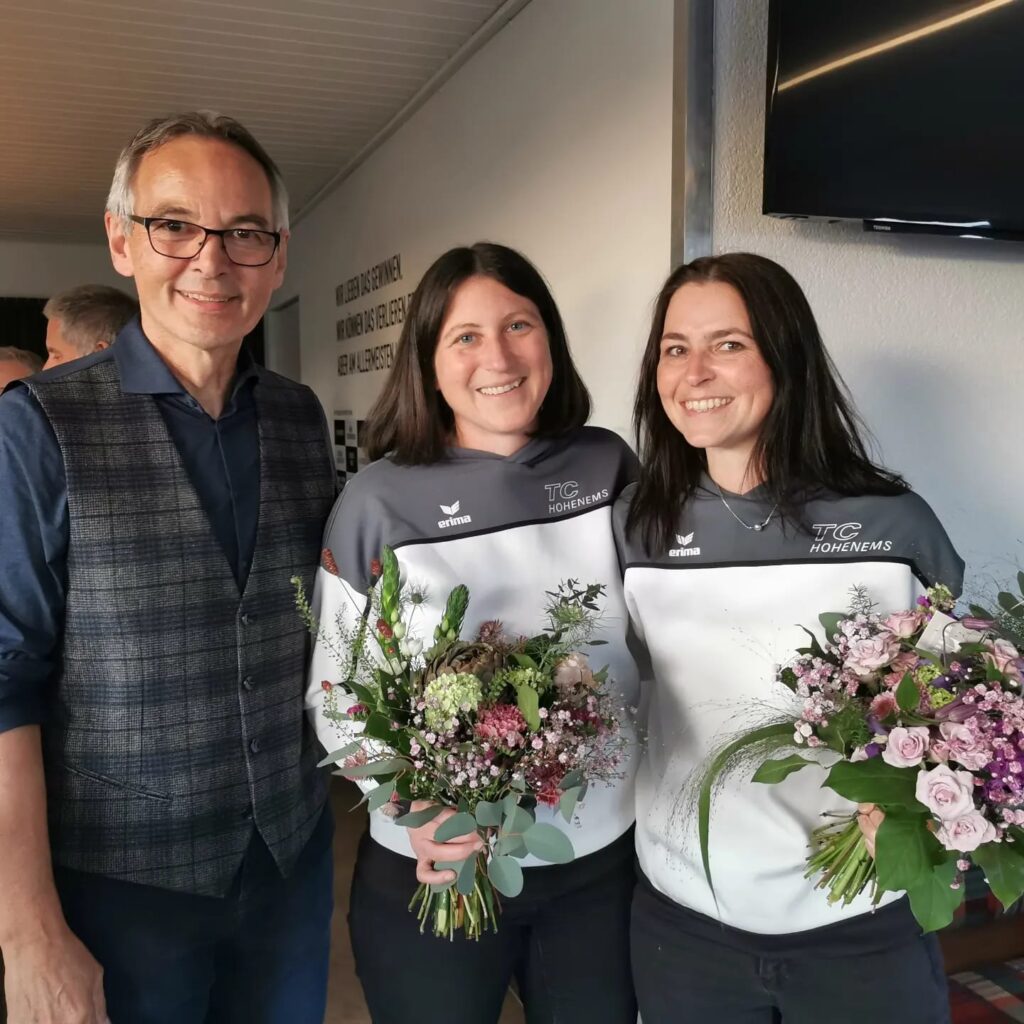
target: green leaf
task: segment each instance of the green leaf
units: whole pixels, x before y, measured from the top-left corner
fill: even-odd
[[[520,835],[503,835],[498,838],[494,845],[494,852],[499,855],[506,855],[516,857],[522,857],[526,856],[528,851],[524,842]]]
[[[559,802],[559,810],[563,817],[567,822],[571,821],[583,787],[578,786],[564,791],[560,797]]]
[[[971,853],[972,860],[983,870],[990,889],[1005,909],[1018,899],[1024,891],[1024,856],[1016,843],[990,842],[979,847]]]
[[[539,666],[533,658],[528,655],[521,653],[513,653],[512,658],[519,667],[539,670]]]
[[[536,823],[523,833],[523,839],[530,854],[549,863],[562,864],[572,861],[575,856],[571,841],[565,834],[553,825],[545,823]]]
[[[731,759],[740,751],[753,744],[774,738],[792,735],[793,727],[791,723],[782,723],[757,729],[739,738],[725,747],[713,760],[709,766],[700,787],[698,802],[698,827],[700,848],[705,876],[713,894],[713,885],[710,867],[708,844],[709,840],[710,810],[712,791],[714,784]]]
[[[964,897],[966,887],[963,883],[956,889],[951,888],[956,878],[957,871],[955,860],[950,860],[937,866],[917,884],[907,890],[912,912],[925,933],[944,928],[952,921],[954,914]]]
[[[517,705],[532,732],[540,729],[541,721],[539,714],[539,697],[537,691],[528,685],[522,685],[516,688],[517,698]]]
[[[810,637],[810,645],[805,648],[797,648],[799,653],[815,656],[823,659],[828,660],[824,650],[822,648],[815,634],[805,626],[798,626]]]
[[[559,784],[559,788],[564,791],[571,789],[580,787],[584,781],[584,772],[578,768],[567,773]]]
[[[369,778],[392,773],[412,768],[408,760],[400,758],[390,758],[362,765],[358,765],[343,768],[341,773],[350,778]]]
[[[1022,599],[1007,592],[1000,592],[997,597],[998,603],[1003,610],[1011,614],[1019,613],[1022,603]]]
[[[501,831],[506,834],[521,835],[533,826],[535,820],[532,814],[528,811],[521,807],[516,806],[511,813],[505,815]]]
[[[888,809],[876,836],[876,868],[879,886],[890,891],[908,890],[919,885],[931,875],[934,868],[943,858],[942,846],[926,826],[930,818],[925,814],[906,814]]]
[[[404,827],[415,828],[427,823],[435,818],[444,809],[444,805],[440,804],[434,804],[426,808],[416,811],[412,811],[399,817],[394,820],[394,824]]]
[[[839,632],[839,623],[849,617],[849,613],[839,613],[833,612],[819,614],[819,621],[823,628],[826,640],[831,641],[834,635]]]
[[[876,803],[888,808],[894,806],[912,809],[924,809],[916,800],[915,791],[917,770],[912,768],[899,768],[889,765],[878,756],[861,762],[840,761],[832,767],[823,785],[849,800],[858,803]]]
[[[519,798],[513,793],[506,793],[501,802],[503,813],[506,817],[512,814],[518,805]]]
[[[818,763],[807,759],[798,754],[793,754],[784,758],[767,760],[758,768],[752,778],[753,782],[769,784],[775,784],[780,782],[790,775],[808,765]]]
[[[1023,598],[1024,596],[1024,571],[1017,572],[1017,577],[1018,587]]]
[[[473,815],[465,812],[459,812],[444,821],[437,829],[434,837],[436,842],[442,843],[455,838],[472,834],[477,831],[477,824]]]
[[[910,712],[916,710],[920,702],[920,692],[910,672],[906,672],[895,690],[896,703],[903,712]]]
[[[973,604],[968,605],[971,615],[977,618],[988,619],[996,618],[991,611],[985,607]]]
[[[391,797],[395,790],[395,782],[392,780],[381,784],[367,794],[367,806],[370,811],[376,810],[391,800]]]
[[[488,864],[488,876],[495,888],[503,895],[510,898],[519,895],[523,887],[523,874],[522,867],[516,859],[510,856],[492,856]]]
[[[500,825],[502,817],[502,805],[499,803],[494,803],[487,801],[480,801],[477,805],[475,811],[475,817],[478,824],[483,827],[496,827]]]
[[[357,739],[347,744],[343,747],[330,753],[317,764],[318,768],[343,760],[360,750],[362,746],[362,739]]]
[[[367,718],[364,724],[363,733],[367,737],[375,739],[394,745],[397,736],[391,726],[391,718],[379,712],[372,712]]]

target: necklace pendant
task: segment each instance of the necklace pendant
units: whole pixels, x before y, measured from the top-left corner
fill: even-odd
[[[754,531],[759,532],[763,529],[763,524],[759,523],[758,524],[754,524],[753,527]]]

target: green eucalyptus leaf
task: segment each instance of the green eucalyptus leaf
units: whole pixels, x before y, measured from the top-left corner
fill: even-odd
[[[395,790],[395,784],[394,780],[390,780],[379,785],[367,794],[367,806],[370,811],[376,810],[391,801],[391,797]]]
[[[477,832],[477,824],[473,815],[465,812],[458,812],[447,819],[438,826],[434,837],[435,841],[441,843]]]
[[[368,778],[402,771],[412,768],[411,764],[408,760],[400,758],[389,758],[383,760],[343,768],[342,774],[350,778]]]
[[[543,823],[535,823],[523,833],[523,839],[530,854],[549,863],[562,864],[572,861],[575,857],[573,846],[567,835],[551,824]]]
[[[522,867],[516,859],[510,856],[493,855],[488,864],[488,877],[496,889],[503,895],[510,898],[520,894],[523,887],[523,876]]]
[[[576,786],[563,792],[559,800],[559,811],[567,822],[571,822],[582,788],[581,786]]]
[[[528,852],[525,843],[520,835],[503,835],[496,840],[494,846],[494,853],[500,855],[506,855],[516,857],[525,857]]]
[[[500,825],[502,818],[502,805],[499,803],[494,803],[487,801],[480,801],[477,805],[475,811],[475,817],[478,824],[482,827],[496,827]]]
[[[535,820],[532,814],[524,808],[516,805],[511,814],[505,814],[501,828],[502,834],[522,835],[533,826]]]
[[[435,804],[417,811],[412,811],[400,816],[394,820],[395,824],[403,827],[416,828],[431,821],[444,809],[444,805],[440,804]]]
[[[334,764],[354,754],[362,748],[362,739],[357,739],[347,744],[341,748],[330,753],[324,758],[318,762],[317,767],[323,767],[327,765]]]

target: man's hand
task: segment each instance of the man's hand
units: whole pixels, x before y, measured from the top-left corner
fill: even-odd
[[[102,969],[78,938],[66,926],[55,936],[40,936],[24,943],[10,944],[4,948],[5,986],[8,1010],[8,1024],[108,1024],[102,981]]]
[[[434,861],[458,862],[484,849],[478,832],[474,832],[442,843],[436,842],[434,836],[439,826],[456,813],[452,808],[445,808],[434,818],[422,826],[408,829],[410,842],[417,859],[416,877],[421,884],[449,884],[455,881],[456,875],[452,870],[437,871],[434,867]],[[414,812],[431,806],[431,801],[414,801],[410,807]]]
[[[858,804],[857,824],[865,840],[865,845],[871,857],[875,859],[875,841],[878,829],[885,818],[884,812],[874,804]]]

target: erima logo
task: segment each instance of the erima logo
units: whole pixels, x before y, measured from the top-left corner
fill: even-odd
[[[460,516],[459,514],[461,505],[460,501],[455,501],[452,505],[439,504],[440,509],[448,517],[438,521],[437,526],[442,529],[468,524],[472,522],[471,516],[467,515]]]
[[[558,514],[572,511],[605,501],[610,497],[607,487],[590,494],[580,495],[580,484],[574,480],[570,480],[557,483],[544,484],[549,505],[549,514]]]
[[[863,553],[892,551],[892,540],[866,541],[857,541],[864,524],[856,522],[839,524],[833,523],[812,524],[815,535],[810,547],[810,553]]]
[[[669,557],[682,557],[699,556],[701,552],[700,547],[690,547],[693,541],[695,535],[692,531],[689,535],[676,535],[675,540],[680,547],[669,549]]]

